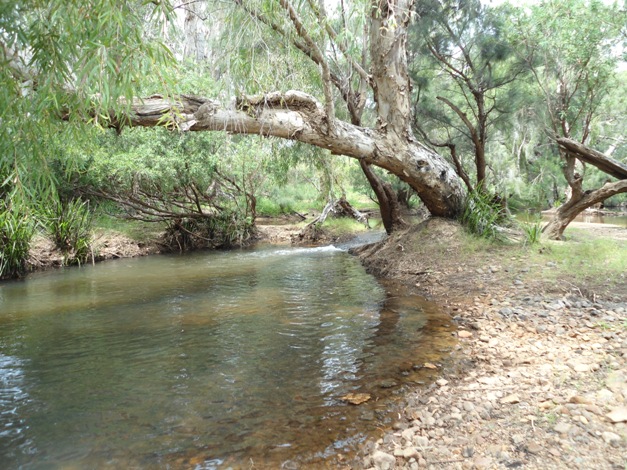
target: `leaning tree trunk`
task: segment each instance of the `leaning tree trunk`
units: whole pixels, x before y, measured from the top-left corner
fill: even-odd
[[[572,192],[569,200],[557,209],[548,223],[543,229],[543,233],[550,239],[558,240],[562,239],[564,230],[582,211],[615,195],[627,192],[627,166],[607,156],[573,140],[565,138],[558,138],[557,142],[565,154],[566,164],[564,168],[564,173]],[[615,182],[607,181],[600,189],[583,191],[583,177],[574,172],[577,158],[595,166],[610,175],[621,179]]]
[[[135,101],[130,106],[131,114],[118,119],[113,118],[110,125],[166,126],[184,131],[222,131],[231,133],[273,136],[302,142],[326,149],[337,155],[344,155],[387,170],[411,186],[431,213],[436,216],[455,218],[461,214],[465,191],[457,174],[445,159],[416,140],[411,130],[411,91],[406,57],[407,28],[413,9],[413,0],[373,0],[370,21],[370,74],[368,80],[376,106],[377,122],[374,128],[361,127],[335,118],[331,91],[329,67],[323,54],[298,19],[298,13],[288,0],[281,0],[281,6],[287,11],[300,39],[299,43],[320,67],[324,86],[325,102],[321,103],[310,95],[297,91],[267,93],[259,96],[237,98],[227,106],[210,99],[193,96],[181,96],[169,99],[158,95]]]
[[[557,209],[548,223],[543,229],[543,233],[550,239],[558,240],[562,239],[564,230],[582,211],[599,203],[616,194],[627,192],[627,180],[623,180],[616,182],[609,182],[597,190],[586,192],[578,197],[572,197],[564,204]]]

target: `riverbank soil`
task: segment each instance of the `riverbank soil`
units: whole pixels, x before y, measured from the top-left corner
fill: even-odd
[[[368,270],[381,277],[396,279],[423,290],[425,296],[443,305],[458,325],[456,349],[436,383],[410,391],[403,402],[398,422],[378,440],[367,443],[351,468],[510,469],[627,469],[627,273],[615,273],[611,278],[598,273],[572,272],[572,265],[550,256],[551,250],[566,246],[575,256],[587,229],[578,225],[569,242],[547,242],[535,247],[488,245],[475,247],[459,225],[449,221],[433,219],[372,245],[360,248],[357,253]],[[591,236],[613,237],[619,250],[627,250],[627,229],[596,226]]]
[[[122,258],[129,258],[160,253],[160,248],[156,240],[144,242],[135,240],[121,233],[107,230],[96,232],[92,244],[92,257],[87,262],[94,262]],[[41,234],[37,234],[32,240],[27,267],[28,271],[35,271],[64,266],[64,254],[54,245],[53,241]]]

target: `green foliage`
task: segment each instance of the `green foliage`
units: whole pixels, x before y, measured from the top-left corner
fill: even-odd
[[[538,253],[534,253],[531,262],[543,265],[550,261],[555,263],[555,275],[562,275],[573,282],[583,281],[587,278],[600,278],[606,280],[607,288],[615,284],[622,285],[626,282],[627,264],[627,251],[623,247],[624,241],[607,239],[592,239],[585,234],[580,236],[575,229],[569,229],[571,234],[575,234],[577,239],[569,243],[552,243],[543,247]]]
[[[57,181],[51,171],[50,162],[56,155],[55,141],[72,147],[81,141],[88,122],[105,125],[120,119],[142,84],[158,82],[162,93],[168,90],[163,66],[173,63],[173,56],[160,39],[147,31],[162,24],[172,14],[169,2],[148,2],[105,0],[68,1],[58,0],[0,1],[0,199],[20,200],[20,204],[32,205],[55,197]]]
[[[94,212],[94,217],[93,226],[98,232],[103,233],[105,238],[110,234],[122,234],[142,245],[153,242],[161,236],[165,228],[165,224],[127,219],[109,215],[120,211],[114,204],[103,204],[101,202]],[[110,207],[100,207],[104,205]]]
[[[258,215],[273,217],[292,214],[294,213],[296,201],[283,196],[280,200],[276,200],[265,197],[261,197],[257,202],[257,211]]]
[[[434,146],[447,147],[453,161],[457,160],[458,173],[468,175],[467,185],[474,187],[476,183],[482,183],[496,158],[486,153],[486,149],[493,137],[494,128],[507,126],[509,115],[517,107],[520,100],[515,83],[525,69],[514,53],[512,45],[504,34],[509,6],[491,7],[478,0],[426,0],[416,6],[417,19],[411,30],[410,40],[414,51],[413,59],[410,63],[410,72],[416,84],[415,115],[414,129]]]
[[[368,230],[368,227],[363,223],[349,217],[328,217],[325,221],[322,227],[326,233],[332,236],[339,236],[350,235]]]
[[[64,264],[82,264],[86,262],[91,252],[93,214],[89,206],[89,202],[78,199],[63,201],[58,199],[52,202],[47,202],[46,206],[42,208],[41,213],[42,222],[55,244],[64,254]]]
[[[0,279],[19,277],[25,273],[26,269],[26,263],[29,253],[30,243],[34,233],[34,223],[27,213],[0,200]]]
[[[540,242],[542,234],[542,224],[541,220],[535,220],[521,223],[520,225],[524,235],[524,245],[534,245]]]
[[[502,204],[495,200],[494,196],[480,189],[469,192],[467,197],[461,219],[462,224],[472,233],[480,237],[492,240],[499,240],[502,238],[499,232],[499,224],[505,219]]]
[[[617,47],[621,40],[621,29],[627,21],[627,13],[615,5],[607,5],[598,0],[546,0],[527,9],[517,10],[517,15],[512,15],[511,42],[524,57],[543,96],[544,110],[539,110],[539,116],[543,115],[555,134],[578,139],[588,136],[592,122],[599,117],[599,106],[608,89],[618,60]]]
[[[250,239],[254,232],[254,226],[251,219],[243,219],[239,214],[232,212],[224,212],[210,217],[178,219],[169,221],[163,238],[162,244],[170,250],[182,252],[204,248],[229,248],[235,246],[241,246]]]

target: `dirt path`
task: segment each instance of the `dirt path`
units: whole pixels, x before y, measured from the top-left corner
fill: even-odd
[[[363,262],[373,273],[420,286],[428,296],[441,303],[457,323],[459,343],[449,363],[443,366],[441,378],[426,388],[417,388],[406,396],[401,419],[377,441],[366,444],[361,457],[352,467],[384,469],[400,468],[463,469],[626,469],[627,464],[627,287],[624,280],[616,284],[613,295],[593,300],[582,296],[581,289],[570,287],[553,274],[559,268],[552,263],[537,265],[497,248],[492,252],[467,253],[460,239],[460,228],[454,223],[435,220],[426,228],[415,228],[389,238],[385,244],[371,247],[360,252]]]

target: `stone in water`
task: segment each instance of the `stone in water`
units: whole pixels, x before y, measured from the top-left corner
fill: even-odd
[[[348,394],[340,398],[342,400],[354,405],[359,405],[368,401],[371,399],[371,395],[366,393],[348,393]]]

